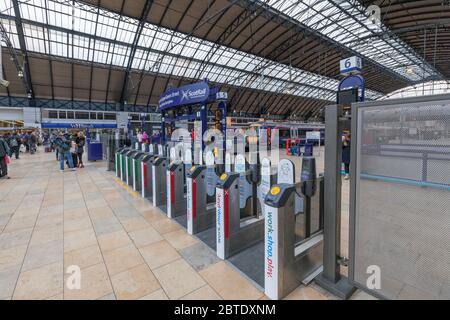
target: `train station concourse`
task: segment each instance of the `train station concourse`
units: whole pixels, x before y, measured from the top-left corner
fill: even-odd
[[[213,318],[223,316],[282,318],[288,308],[298,309],[305,300],[332,300],[336,303],[382,304],[384,300],[450,300],[450,60],[448,56],[450,3],[443,0],[410,1],[316,0],[0,0],[0,304],[14,307],[18,300],[57,300],[63,306],[62,300],[147,300],[143,307],[162,312],[167,318]]]

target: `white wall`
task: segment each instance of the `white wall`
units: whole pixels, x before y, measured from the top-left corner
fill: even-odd
[[[0,105],[0,120],[8,120],[13,121],[23,120],[23,112],[22,108],[18,108],[2,107]]]

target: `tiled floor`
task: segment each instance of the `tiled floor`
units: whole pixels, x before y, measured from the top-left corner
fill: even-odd
[[[0,180],[0,299],[257,299],[266,298],[264,294],[227,262],[219,261],[209,249],[157,209],[124,186],[111,172],[107,172],[103,162],[90,163],[75,172],[60,173],[53,154],[47,154],[40,151],[34,155],[23,155],[21,159],[13,162],[10,168],[11,180]],[[306,288],[300,287],[290,294],[286,299],[329,299],[333,297],[314,285]],[[70,274],[67,269],[74,264],[81,269],[81,289],[69,289]]]

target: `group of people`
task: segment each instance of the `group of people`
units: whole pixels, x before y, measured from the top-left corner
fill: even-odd
[[[75,167],[84,168],[83,159],[84,148],[86,141],[85,137],[82,131],[81,131],[76,134],[71,134],[60,131],[58,132],[53,132],[50,136],[49,141],[53,150],[56,150],[56,158],[60,163],[60,171],[64,172],[65,165],[65,161],[71,171],[75,171]]]
[[[10,161],[12,156],[14,155],[15,159],[19,159],[20,157],[21,148],[23,147],[23,152],[28,152],[33,155],[37,149],[37,145],[39,141],[39,132],[35,131],[23,131],[25,132],[14,131],[12,134],[7,133],[0,137],[0,178],[5,178],[9,179],[8,174],[8,165]]]
[[[8,174],[8,165],[14,155],[15,159],[20,159],[20,152],[28,152],[33,155],[36,152],[38,143],[42,142],[44,146],[51,149],[51,151],[56,151],[56,158],[60,163],[60,169],[63,173],[65,166],[65,160],[70,170],[75,170],[75,167],[84,168],[83,159],[83,154],[86,140],[82,131],[75,134],[71,134],[60,131],[55,131],[50,134],[46,133],[41,134],[35,131],[22,133],[18,132],[8,133],[0,137],[0,178],[4,178],[9,179]]]

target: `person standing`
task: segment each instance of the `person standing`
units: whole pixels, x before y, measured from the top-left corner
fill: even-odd
[[[342,162],[344,163],[345,175],[345,180],[349,180],[350,176],[349,177],[350,161],[351,155],[350,150],[351,138],[350,134],[343,136],[342,143]]]
[[[85,142],[85,138],[82,131],[80,131],[77,136],[75,140],[77,147],[78,165],[79,168],[84,168],[84,165],[82,159],[84,151]]]
[[[9,144],[11,151],[15,155],[15,159],[19,159],[20,143],[20,137],[18,136],[16,132],[15,131],[11,137],[10,136]]]
[[[8,179],[11,178],[7,176],[8,171],[7,170],[7,165],[6,158],[7,156],[11,156],[11,152],[7,142],[1,137],[0,138],[0,178],[4,178]]]
[[[140,130],[138,130],[137,137],[139,143],[142,143],[143,135]]]
[[[64,160],[67,160],[69,168],[71,171],[75,171],[75,168],[74,168],[72,156],[70,152],[71,142],[68,136],[65,136],[61,133],[55,140],[55,144],[58,150],[59,155],[60,167],[60,171],[64,173]]]

